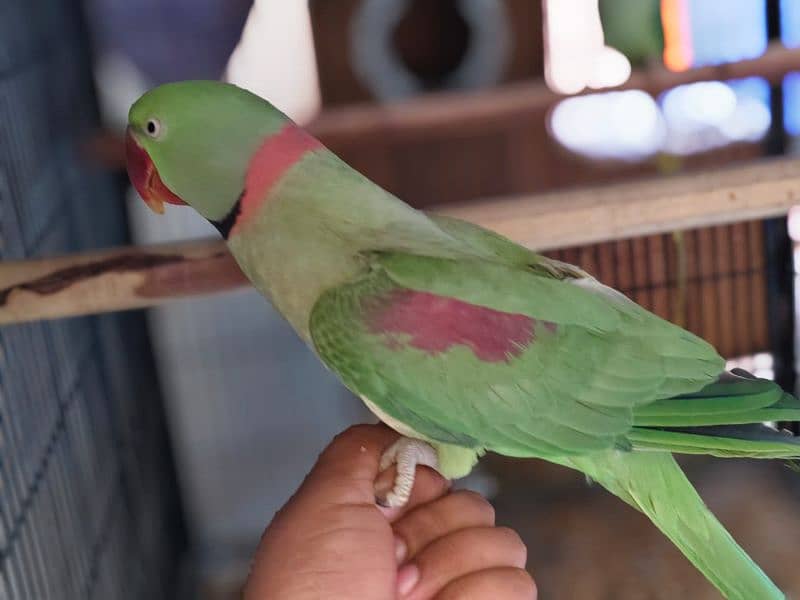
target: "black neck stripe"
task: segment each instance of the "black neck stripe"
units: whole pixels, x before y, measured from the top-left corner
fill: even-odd
[[[211,220],[208,221],[217,229],[224,239],[228,239],[230,231],[233,227],[239,215],[241,206],[241,200],[245,193],[243,190],[242,192],[228,214],[221,220],[217,221]]]

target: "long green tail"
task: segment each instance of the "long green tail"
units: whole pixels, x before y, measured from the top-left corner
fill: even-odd
[[[736,542],[706,506],[669,452],[633,452],[614,450],[593,455],[560,459],[561,464],[581,471],[635,508],[647,515],[653,522],[720,591],[728,600],[776,600],[786,598],[783,594]]]
[[[792,459],[800,456],[800,438],[764,425],[765,421],[800,421],[800,402],[771,381],[756,378],[743,370],[734,370],[696,392],[665,399],[633,409],[633,427],[620,442],[621,450],[558,459],[558,463],[580,470],[631,505],[644,513],[727,598],[738,600],[783,599],[784,595],[738,545],[705,505],[674,459],[672,453],[706,454],[721,457],[777,458]]]

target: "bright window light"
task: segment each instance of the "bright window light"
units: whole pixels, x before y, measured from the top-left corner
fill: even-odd
[[[688,130],[711,125],[718,125],[730,119],[736,108],[736,96],[733,90],[727,85],[718,81],[710,81],[679,86],[665,93],[662,100],[662,106],[665,117],[673,128],[677,130]]]
[[[617,50],[605,45],[597,0],[545,0],[545,75],[548,86],[556,92],[564,94],[575,94],[587,88],[597,89],[622,85],[631,75],[631,65],[627,58]]]
[[[558,104],[551,115],[550,126],[553,134],[558,141],[573,152],[597,159],[639,160],[656,152],[664,141],[664,122],[657,105],[650,95],[638,90],[628,90],[568,98]]]
[[[780,0],[780,13],[781,35],[782,42],[785,46],[794,48],[800,46],[800,2],[797,0]]]
[[[664,63],[670,70],[681,71],[693,67],[719,64],[757,57],[764,53],[768,44],[765,0],[661,0],[661,14],[665,40]],[[798,0],[782,0],[782,30],[787,18],[794,18],[797,23],[794,30],[795,39],[800,43],[800,9]]]
[[[316,59],[308,3],[283,0],[255,0],[244,29],[241,40],[230,58],[226,71],[226,80],[241,86],[267,99],[301,125],[310,121],[319,109],[321,100],[318,83]]]
[[[794,206],[789,209],[787,221],[788,233],[791,239],[795,242],[800,242],[800,206]]]
[[[660,152],[683,155],[703,152],[735,142],[753,142],[762,139],[769,129],[771,121],[769,84],[763,79],[754,77],[740,80],[700,82],[676,87],[664,93],[657,104],[647,93],[635,90],[587,95],[564,100],[555,107],[550,120],[551,132],[560,143],[577,154],[596,159],[641,160]]]
[[[753,142],[763,138],[771,124],[769,83],[758,77],[727,82],[712,81],[694,83],[676,87],[663,94],[660,102],[667,125],[668,133],[664,150],[671,153],[685,155],[706,151],[735,142]]]
[[[765,0],[689,0],[688,5],[693,57],[692,66],[712,65],[758,57],[766,50],[768,40],[767,33],[767,10]]]
[[[736,109],[730,119],[721,124],[721,131],[726,138],[732,142],[740,141],[753,142],[760,140],[766,135],[772,123],[771,102],[771,92],[769,83],[761,77],[751,77],[743,79],[731,80],[725,83],[735,92],[737,101]]]
[[[774,380],[775,376],[774,371],[774,356],[770,353],[757,353],[757,354],[735,358],[727,361],[725,369],[729,371],[735,368],[743,369],[760,378]]]
[[[792,136],[796,136],[800,135],[800,72],[794,72],[786,75],[783,81],[784,126],[787,133]]]

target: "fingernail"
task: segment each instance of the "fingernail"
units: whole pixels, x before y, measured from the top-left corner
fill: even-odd
[[[400,597],[404,597],[408,595],[419,581],[420,573],[418,567],[412,564],[403,566],[398,572],[397,583],[397,589]]]
[[[395,544],[395,551],[396,559],[398,564],[402,564],[406,556],[407,552],[407,546],[405,542],[399,537],[395,536],[394,540]]]

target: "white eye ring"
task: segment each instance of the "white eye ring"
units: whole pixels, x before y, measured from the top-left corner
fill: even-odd
[[[145,126],[145,130],[148,136],[154,138],[158,138],[161,133],[162,129],[161,122],[155,118],[151,118],[147,120]]]

